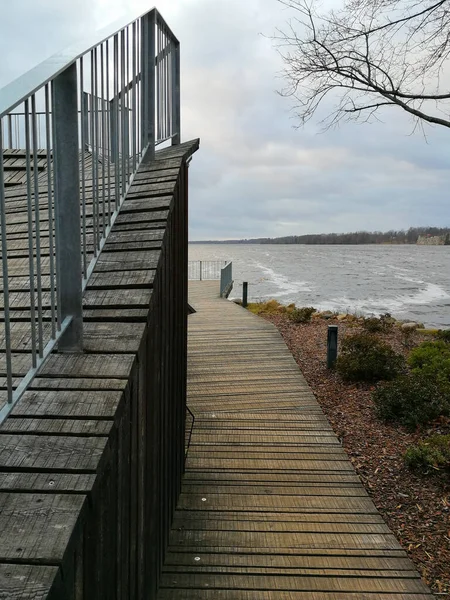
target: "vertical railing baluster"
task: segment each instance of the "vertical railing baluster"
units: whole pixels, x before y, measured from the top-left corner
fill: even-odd
[[[111,223],[111,129],[110,125],[111,121],[111,106],[109,98],[110,98],[109,59],[109,46],[110,42],[109,38],[106,42],[106,98],[105,102],[106,114],[106,144],[107,146],[105,154],[107,158],[107,162],[108,170],[107,174],[108,192],[108,227]]]
[[[142,102],[143,114],[142,121],[143,143],[143,152],[147,148],[144,160],[148,162],[154,159],[155,151],[155,57],[156,35],[156,11],[153,10],[143,18],[142,54],[143,64],[142,72],[143,76],[142,89]]]
[[[120,196],[120,175],[119,171],[120,167],[119,160],[119,100],[118,96],[119,84],[118,60],[119,42],[119,37],[117,33],[114,37],[113,54],[113,61],[114,81],[113,90],[114,96],[112,102],[113,103],[112,110],[113,114],[112,119],[111,133],[112,143],[112,159],[114,163],[115,183],[115,208],[118,209]]]
[[[0,222],[2,271],[3,291],[4,331],[5,345],[6,370],[7,390],[7,399],[9,405],[13,400],[12,359],[11,338],[10,313],[9,284],[7,245],[6,212],[5,207],[5,196],[3,158],[3,144],[0,148]],[[0,118],[0,132],[3,133],[3,122]]]
[[[157,127],[156,140],[159,142],[162,136],[161,118],[162,112],[162,61],[161,54],[162,50],[161,29],[159,22],[157,20],[157,48],[156,52],[157,60]]]
[[[32,142],[33,156],[33,170],[34,192],[35,233],[36,263],[37,306],[38,320],[38,348],[39,358],[43,358],[43,326],[42,303],[42,288],[41,265],[41,249],[40,226],[39,180],[38,161],[38,140],[36,108],[36,98],[34,94],[31,97]]]
[[[31,180],[31,161],[30,138],[29,105],[29,99],[24,101],[25,125],[24,131],[25,137],[26,159],[26,177],[27,199],[27,214],[28,236],[28,254],[29,274],[30,296],[31,337],[32,367],[36,368],[37,363],[36,348],[36,322],[35,299],[35,282],[34,259],[33,224],[33,210]]]
[[[72,317],[71,323],[59,342],[59,349],[65,351],[81,351],[83,341],[82,302],[81,226],[80,219],[79,157],[78,150],[78,113],[77,90],[77,66],[74,62],[53,80],[53,123],[55,130],[55,142],[54,152],[57,157],[56,166],[57,193],[55,197],[55,209],[58,226],[58,235],[56,246],[57,269],[59,273],[58,303],[60,307],[62,319]]]
[[[57,300],[56,298],[57,316],[57,329],[59,333],[61,331],[62,321],[61,306],[59,300],[59,293],[60,283],[59,279],[60,273],[58,262],[57,246],[59,238],[59,222],[56,213],[56,200],[58,196],[58,179],[57,175],[58,171],[58,156],[56,152],[56,135],[55,126],[54,103],[54,80],[51,85],[51,98],[52,110],[51,114],[52,122],[51,131],[52,129],[52,142],[53,150],[52,154],[53,162],[53,180],[54,226],[55,258],[55,273],[56,285],[55,285]]]
[[[53,217],[53,201],[52,178],[52,174],[54,167],[52,153],[51,123],[50,108],[50,104],[49,83],[45,87],[45,119],[46,139],[47,161],[47,200],[48,222],[49,248],[49,280],[50,294],[51,316],[51,331],[52,339],[56,339],[56,313],[55,309],[56,305],[55,294],[55,269],[54,246]]]
[[[142,127],[144,110],[143,109],[143,101],[142,88],[144,76],[143,69],[143,22],[146,20],[142,18],[138,20],[137,30],[138,40],[137,65],[137,72],[139,75],[139,80],[137,84],[137,116],[138,120],[137,133],[137,139],[139,162],[142,158],[143,154],[143,138]]]
[[[132,28],[132,168],[133,174],[136,170],[137,161],[136,142],[136,135],[137,125],[136,112],[137,100],[136,96],[137,90],[137,55],[136,57],[137,49],[137,37],[136,33],[137,23],[133,21]]]
[[[125,102],[125,30],[122,30],[120,36],[120,84],[119,99],[121,115],[120,113],[121,120],[120,118],[121,158],[120,165],[121,175],[120,179],[121,183],[121,198],[124,196],[126,188],[125,177],[126,167],[125,144],[126,135],[125,130],[126,107]]]
[[[90,134],[91,156],[91,179],[92,183],[91,188],[91,201],[92,223],[92,243],[93,247],[92,249],[94,257],[97,255],[97,230],[96,207],[95,167],[95,119],[94,98],[95,88],[94,79],[95,75],[94,50],[91,50],[90,57],[91,70],[90,85],[91,92],[89,101],[90,107]]]
[[[86,171],[85,167],[86,157],[85,159],[86,152],[87,134],[89,130],[88,111],[87,112],[88,102],[88,95],[83,91],[84,79],[84,59],[82,56],[79,61],[80,81],[80,87],[81,133],[81,147],[80,156],[81,170],[80,177],[81,181],[82,221],[82,246],[83,268],[83,277],[87,279],[87,271],[88,267],[87,252],[86,221]]]
[[[173,82],[172,87],[172,144],[177,145],[181,143],[181,109],[180,86],[180,46],[179,42],[173,42],[172,65]]]
[[[130,52],[129,45],[130,39],[129,30],[129,26],[127,26],[125,32],[126,30],[126,60],[124,98],[124,101],[126,97],[126,117],[125,121],[126,125],[126,185],[128,186],[130,179],[130,110],[129,108],[130,104],[129,100],[130,94],[130,74],[129,76],[130,68]],[[126,89],[126,96],[125,94]]]
[[[169,53],[169,38],[168,38],[166,29],[164,26],[164,139],[167,139],[169,135],[168,119],[169,117]]]
[[[89,144],[89,99],[88,94],[84,91],[84,87],[82,83],[80,90],[81,96],[81,136],[84,141],[82,146],[82,150],[84,151],[88,150]],[[80,68],[82,75],[82,81],[84,84],[84,57],[80,57]]]
[[[9,142],[8,146],[11,150],[13,148],[13,144],[12,127],[12,115],[10,114],[8,114],[8,134]]]
[[[92,153],[95,195],[93,197],[94,207],[96,218],[96,239],[95,256],[97,256],[100,249],[101,238],[100,229],[100,203],[99,180],[99,156],[100,146],[99,123],[99,111],[98,88],[98,47],[95,47],[93,51],[94,55],[94,82],[93,101],[94,125],[94,149]]]
[[[101,119],[101,167],[102,189],[102,236],[105,237],[106,233],[106,201],[105,178],[105,155],[106,143],[105,132],[106,128],[105,125],[104,102],[104,51],[103,44],[100,45],[100,59],[101,63],[100,68],[100,79],[101,77],[100,93]]]

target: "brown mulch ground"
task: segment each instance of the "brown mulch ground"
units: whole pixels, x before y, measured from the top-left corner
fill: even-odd
[[[450,481],[445,475],[417,476],[405,467],[402,457],[406,449],[423,437],[435,433],[450,433],[449,419],[441,419],[425,430],[411,433],[399,426],[384,424],[375,415],[370,393],[374,388],[368,385],[344,383],[335,372],[327,370],[325,362],[328,324],[338,324],[340,340],[344,337],[351,325],[334,320],[314,319],[310,323],[298,325],[292,323],[284,314],[262,315],[277,326],[347,452],[354,467],[383,517],[413,561],[424,579],[438,597],[450,597]],[[419,333],[414,333],[406,349],[401,331],[396,327],[389,333],[381,336],[398,351],[406,355],[411,347],[423,341]]]

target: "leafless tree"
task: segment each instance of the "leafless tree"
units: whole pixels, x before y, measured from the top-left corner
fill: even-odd
[[[276,44],[284,61],[287,86],[281,93],[296,99],[296,113],[301,123],[308,121],[327,98],[327,116],[322,122],[328,127],[344,119],[366,121],[376,118],[381,107],[399,107],[411,115],[416,124],[429,123],[450,127],[450,70],[446,68],[450,50],[450,0],[346,0],[340,10],[321,10],[317,0],[277,0],[294,12],[286,28],[275,35]],[[334,106],[329,109],[330,98]]]

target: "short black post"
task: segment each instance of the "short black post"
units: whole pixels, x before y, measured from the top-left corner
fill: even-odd
[[[327,368],[330,369],[334,367],[337,358],[338,340],[338,326],[332,325],[328,326],[327,347]]]
[[[248,303],[248,282],[243,282],[243,294],[242,305],[245,309],[247,307]]]

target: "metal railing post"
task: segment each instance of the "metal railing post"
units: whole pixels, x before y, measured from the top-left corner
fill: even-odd
[[[117,162],[118,158],[118,146],[117,125],[118,103],[117,98],[113,98],[110,102],[109,120],[110,144],[110,162],[113,163]]]
[[[243,289],[242,306],[245,308],[247,308],[248,304],[248,282],[243,282]]]
[[[338,345],[338,326],[328,326],[327,343],[327,368],[332,369],[335,364],[337,359]]]
[[[155,83],[156,29],[156,10],[152,10],[146,17],[142,19],[142,102],[142,145],[143,149],[148,148],[144,158],[144,162],[149,162],[153,160],[155,156]]]
[[[83,104],[81,113],[82,117],[83,138],[85,147],[81,150],[88,150],[90,141],[89,138],[89,97],[87,93],[83,91],[82,100]]]
[[[62,337],[58,345],[60,351],[78,351],[82,349],[83,334],[82,311],[82,279],[81,236],[78,131],[77,80],[77,68],[75,62],[54,79],[52,88],[53,94],[53,124],[55,137],[54,164],[56,181],[55,200],[55,213],[57,229],[56,250],[56,259],[58,275],[58,305],[62,323],[68,317],[72,317],[72,322]]]
[[[172,74],[173,78],[172,95],[172,125],[173,129],[172,134],[172,145],[177,145],[181,143],[181,80],[180,57],[180,45],[178,41],[175,45],[174,51],[172,54]]]

